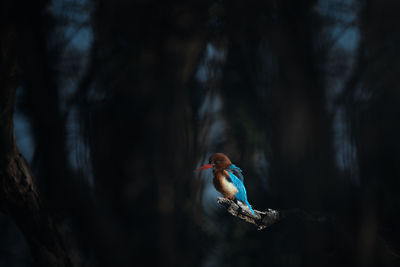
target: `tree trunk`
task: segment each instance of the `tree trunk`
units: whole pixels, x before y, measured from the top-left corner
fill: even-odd
[[[50,266],[79,266],[77,256],[73,257],[74,254],[66,242],[67,230],[60,224],[56,223],[54,218],[50,214],[42,205],[37,189],[35,179],[34,179],[26,161],[20,153],[16,144],[13,121],[14,106],[17,83],[17,52],[15,51],[18,43],[16,27],[11,23],[1,25],[0,46],[0,159],[0,206],[2,211],[11,217],[22,231],[30,247],[34,265],[43,267]]]

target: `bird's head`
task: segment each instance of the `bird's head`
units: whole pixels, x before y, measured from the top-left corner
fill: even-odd
[[[225,154],[221,153],[216,153],[212,155],[209,160],[209,163],[199,168],[198,171],[202,171],[210,168],[214,168],[214,170],[221,170],[225,169],[231,165],[232,164],[230,160]]]

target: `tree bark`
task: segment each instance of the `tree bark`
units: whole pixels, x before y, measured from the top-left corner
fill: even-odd
[[[330,216],[319,214],[312,214],[297,208],[289,210],[278,210],[268,209],[264,211],[260,211],[253,209],[256,215],[253,215],[246,206],[234,201],[220,197],[218,197],[217,202],[221,205],[225,207],[230,214],[251,224],[256,225],[258,230],[262,230],[280,221],[285,218],[289,217],[296,218],[296,220],[312,221],[313,222],[322,223],[326,221]]]
[[[262,230],[281,220],[284,217],[281,211],[270,209],[265,210],[267,211],[260,211],[253,209],[256,215],[254,215],[245,207],[231,200],[220,197],[218,197],[217,202],[226,208],[228,212],[234,216],[239,218],[249,223],[256,225],[258,230]]]

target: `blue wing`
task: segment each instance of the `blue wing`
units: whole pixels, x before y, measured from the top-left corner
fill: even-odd
[[[244,185],[242,181],[236,176],[235,176],[231,170],[227,170],[228,173],[232,182],[238,190],[238,193],[236,193],[235,197],[239,200],[247,205],[252,213],[255,214],[253,210],[247,200],[247,193]]]
[[[229,171],[231,172],[243,182],[244,181],[244,177],[242,173],[242,170],[237,166],[233,164],[231,164],[228,168]]]

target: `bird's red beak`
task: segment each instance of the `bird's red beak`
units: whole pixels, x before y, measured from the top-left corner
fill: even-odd
[[[207,164],[197,169],[197,171],[202,171],[213,167],[213,165],[211,164]]]

